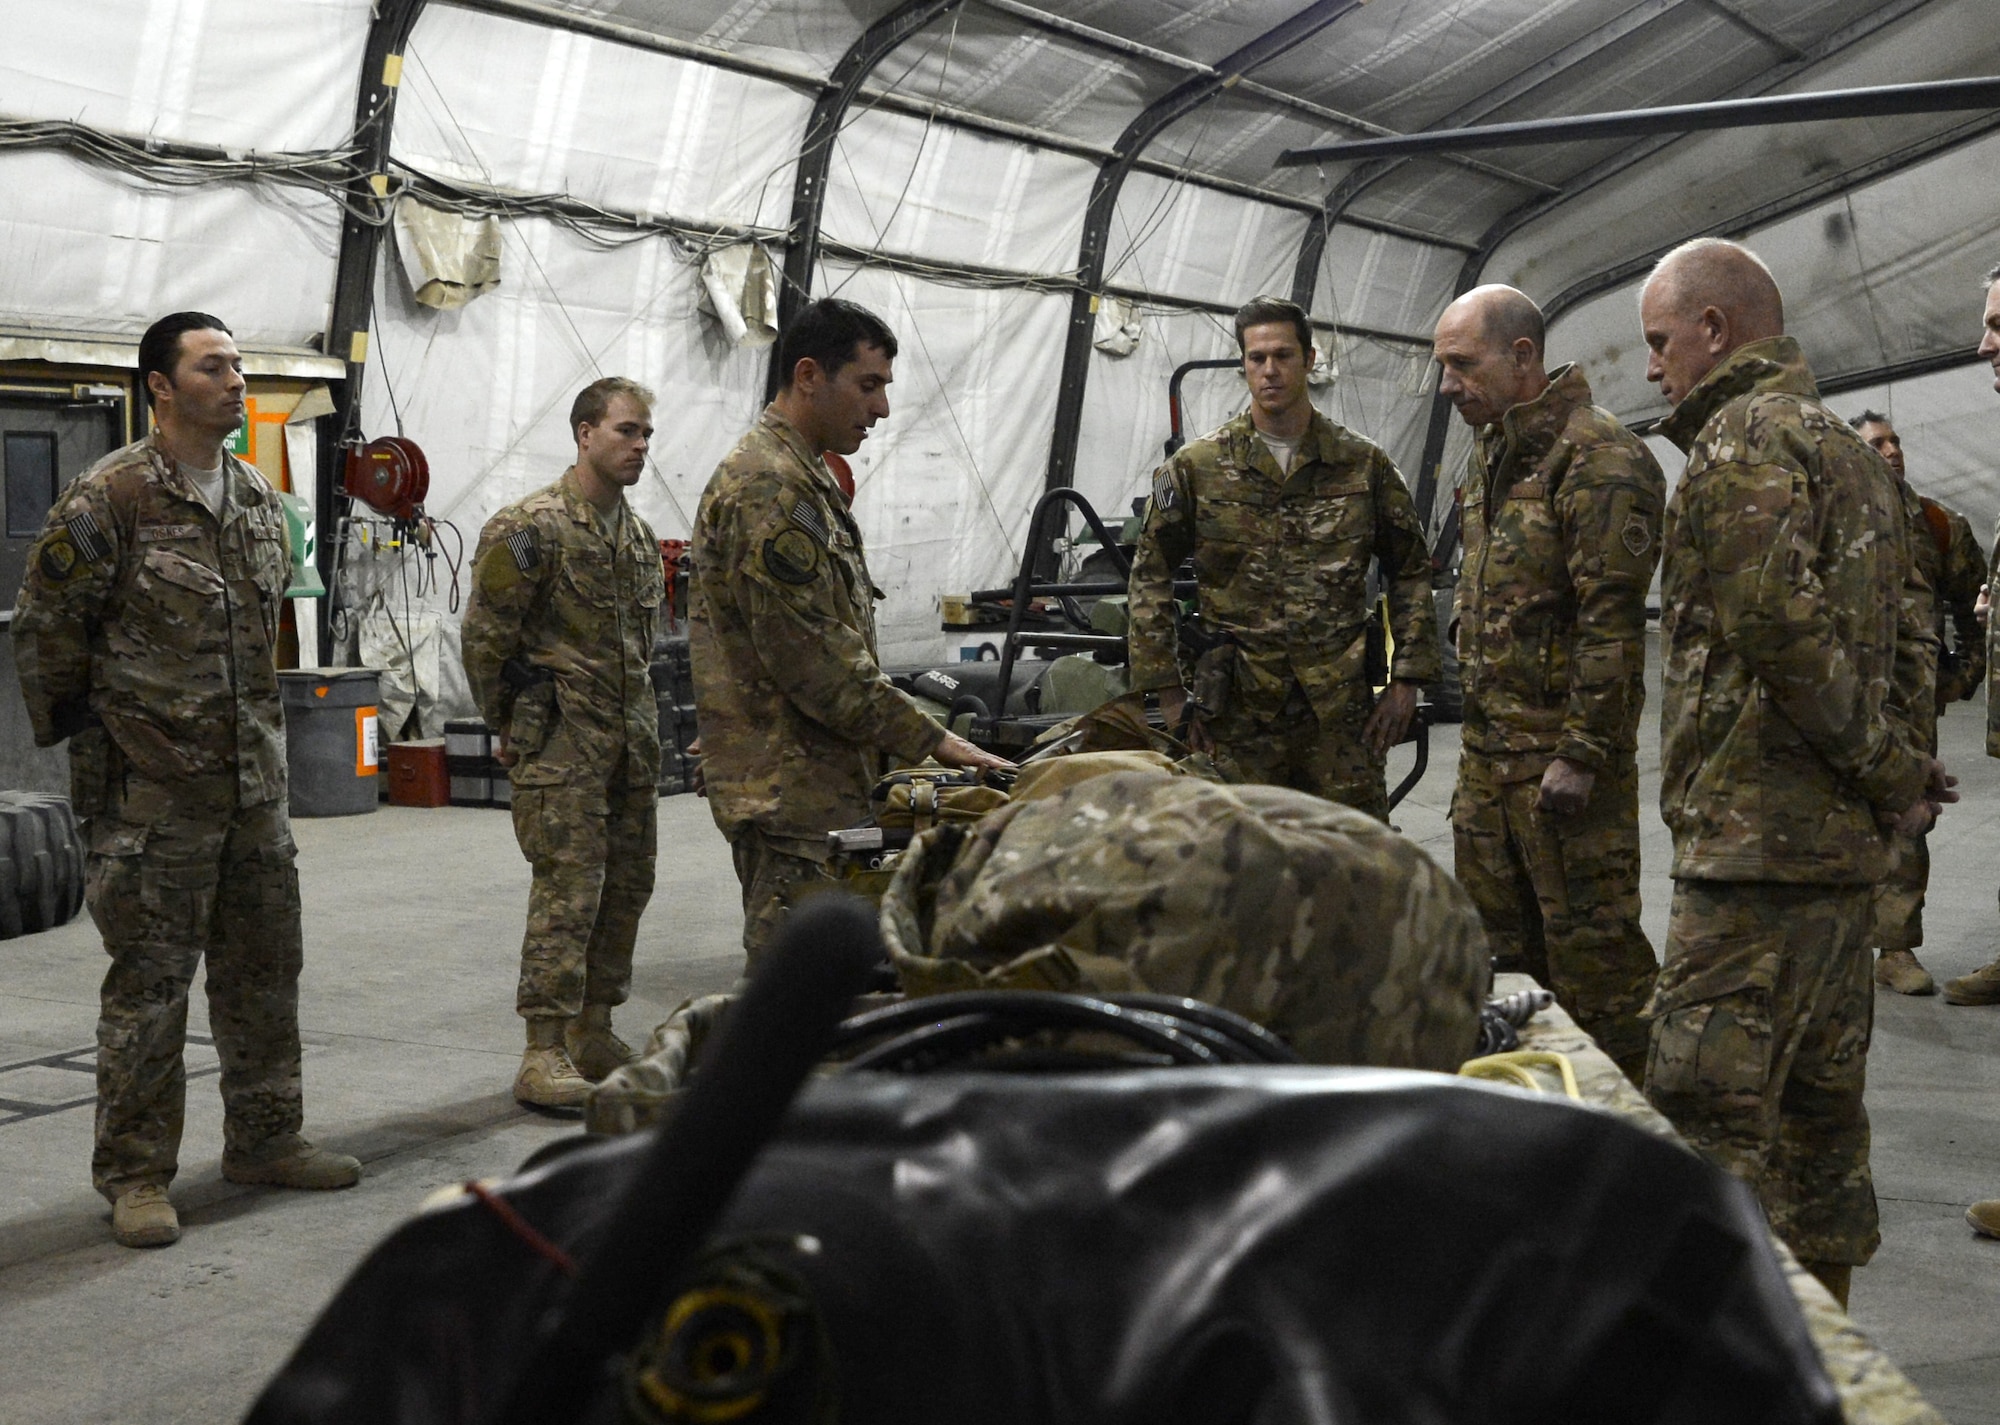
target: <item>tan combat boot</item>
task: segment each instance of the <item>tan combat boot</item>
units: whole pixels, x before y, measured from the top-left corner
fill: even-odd
[[[616,1035],[611,1026],[611,1008],[608,1004],[585,1005],[581,1013],[567,1024],[564,1038],[569,1055],[578,1072],[593,1083],[600,1082],[616,1069],[638,1061],[638,1054]]]
[[[224,1179],[238,1184],[263,1185],[305,1190],[334,1190],[353,1186],[361,1177],[361,1164],[355,1157],[320,1148],[297,1135],[287,1135],[280,1141],[267,1144],[257,1151],[233,1156],[225,1150],[222,1166]]]
[[[2000,1238],[2000,1199],[1992,1199],[1974,1203],[1966,1211],[1966,1221],[1978,1233],[1986,1237]]]
[[[521,1103],[546,1108],[579,1109],[584,1106],[592,1087],[591,1082],[580,1074],[565,1049],[563,1040],[566,1021],[560,1018],[537,1018],[527,1020],[527,1045],[514,1086],[514,1097]]]
[[[112,1226],[115,1238],[122,1245],[137,1248],[169,1245],[179,1239],[181,1232],[176,1212],[169,1200],[166,1187],[159,1184],[143,1184],[122,1194],[113,1205]]]
[[[1944,997],[1947,1003],[1958,1005],[1985,1005],[2000,1004],[2000,957],[1968,975],[1945,982]]]
[[[1937,986],[1932,976],[1921,964],[1910,949],[1884,949],[1879,954],[1874,973],[1876,983],[1901,994],[1912,996],[1926,996],[1937,993]]]

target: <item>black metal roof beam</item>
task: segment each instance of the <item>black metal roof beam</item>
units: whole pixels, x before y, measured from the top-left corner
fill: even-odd
[[[1700,0],[1706,7],[1763,45],[1775,51],[1788,60],[1797,60],[1804,53],[1798,47],[1744,13],[1730,0]]]
[[[1150,46],[1014,0],[976,0],[982,7],[1016,18],[1031,27],[1073,39],[1088,47],[1141,59],[1190,74],[1213,77],[1220,71],[1200,61]],[[1303,115],[1337,128],[1352,129],[1369,135],[1386,135],[1395,132],[1370,121],[1246,78],[1233,85],[1237,95],[1254,95],[1275,107]],[[1476,159],[1446,159],[1474,171],[1533,189],[1552,191],[1551,187]]]
[[[1563,143],[1871,117],[2000,108],[2000,77],[1980,77],[1790,95],[1766,96],[1435,131],[1389,138],[1356,140],[1318,148],[1285,151],[1276,162],[1282,166],[1484,148]]]
[[[364,47],[353,140],[359,149],[359,170],[351,182],[339,238],[329,322],[322,350],[346,362],[347,378],[333,385],[334,419],[321,423],[315,512],[319,531],[318,562],[330,595],[318,601],[319,636],[323,650],[329,637],[335,586],[332,576],[340,542],[337,537],[341,447],[359,433],[363,381],[369,349],[375,273],[381,238],[389,217],[387,195],[393,121],[402,75],[402,54],[427,0],[377,0]]]
[[[1976,119],[1796,190],[1621,263],[1567,288],[1543,305],[1545,318],[1551,323],[1578,306],[1650,271],[1657,261],[1682,242],[1702,235],[1741,238],[1759,228],[1795,215],[1853,189],[1900,172],[2000,130],[2000,112]]]
[[[816,102],[797,156],[790,231],[779,298],[778,327],[782,332],[808,303],[819,249],[827,181],[837,138],[848,111],[870,72],[905,40],[959,7],[965,0],[904,0],[903,4],[869,26],[842,56]],[[767,399],[776,394],[785,376],[778,363],[782,343],[774,345],[767,375]]]
[[[623,45],[690,60],[778,83],[816,95],[826,83],[814,75],[737,55],[722,49],[677,39],[640,28],[532,0],[434,0],[437,4],[500,16],[548,28],[560,29]]]
[[[1438,120],[1440,125],[1458,125],[1492,113],[1624,40],[1668,11],[1690,0],[1645,0]],[[1410,160],[1398,159],[1366,164],[1351,171],[1329,192],[1317,217],[1309,224],[1295,269],[1292,300],[1311,310],[1330,227],[1339,222],[1352,221],[1346,210],[1364,193]],[[1545,193],[1561,190],[1542,185]]]
[[[1362,4],[1364,0],[1316,0],[1279,25],[1249,42],[1218,65],[1212,74],[1192,77],[1139,112],[1120,137],[1115,154],[1101,165],[1087,207],[1078,268],[1082,289],[1074,296],[1064,354],[1046,483],[1050,489],[1071,485],[1089,367],[1097,292],[1104,284],[1110,229],[1124,182],[1143,152],[1159,134],[1262,65],[1306,41]]]

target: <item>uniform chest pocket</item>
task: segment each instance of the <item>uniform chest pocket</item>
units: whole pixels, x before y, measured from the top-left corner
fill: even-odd
[[[156,546],[149,550],[142,563],[139,584],[162,603],[183,604],[193,600],[204,606],[222,598],[225,590],[225,581],[219,572],[171,548]]]
[[[169,548],[155,546],[148,550],[138,567],[127,595],[124,622],[146,630],[145,638],[154,645],[190,656],[201,651],[210,631],[221,627],[227,587],[220,572]]]
[[[1316,544],[1369,542],[1373,530],[1374,516],[1371,486],[1367,480],[1315,481],[1311,486],[1287,497],[1288,524],[1296,522],[1303,538]]]
[[[616,572],[609,557],[593,556],[570,556],[563,561],[562,584],[575,599],[595,609],[609,609],[615,606],[617,599]]]

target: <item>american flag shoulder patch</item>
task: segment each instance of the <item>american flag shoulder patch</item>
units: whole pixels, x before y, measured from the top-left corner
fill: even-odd
[[[110,545],[92,513],[86,510],[68,518],[65,527],[76,550],[85,562],[95,562],[110,554]]]
[[[519,530],[507,536],[505,541],[520,571],[525,574],[535,569],[540,563],[539,551],[531,532],[527,530]]]
[[[791,521],[822,545],[829,544],[829,534],[824,516],[810,499],[800,498],[791,509]]]

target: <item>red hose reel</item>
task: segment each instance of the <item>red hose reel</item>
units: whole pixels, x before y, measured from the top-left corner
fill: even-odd
[[[347,452],[343,485],[344,494],[397,521],[414,521],[422,517],[422,505],[429,488],[428,461],[416,443],[403,437],[385,435]]]

